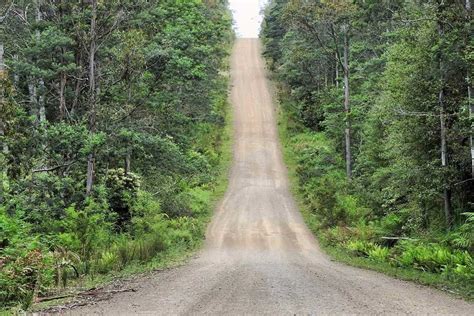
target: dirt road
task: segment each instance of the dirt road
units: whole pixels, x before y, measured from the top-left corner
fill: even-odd
[[[331,262],[320,250],[314,239],[304,224],[289,191],[287,175],[278,144],[275,113],[258,41],[243,39],[236,42],[232,60],[232,99],[235,123],[234,161],[228,190],[208,230],[207,242],[204,250],[186,266],[159,273],[154,278],[134,281],[131,286],[137,288],[137,292],[118,294],[110,300],[72,311],[76,314],[105,314],[109,315],[166,314],[342,314],[474,314],[473,304],[452,298],[436,290],[393,279],[378,273],[358,269]]]

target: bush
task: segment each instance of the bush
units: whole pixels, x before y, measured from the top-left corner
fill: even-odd
[[[86,206],[81,210],[77,210],[74,205],[66,209],[66,216],[62,222],[64,232],[58,235],[60,245],[66,249],[74,251],[79,254],[83,261],[87,263],[90,258],[94,255],[95,251],[102,248],[110,241],[112,228],[109,220],[107,220],[107,206],[98,204],[91,200],[88,200]]]
[[[398,265],[405,267],[413,267],[421,270],[435,273],[448,272],[456,273],[456,271],[462,274],[467,269],[474,270],[473,260],[470,254],[466,251],[461,251],[451,250],[438,244],[416,244],[410,241],[403,241],[396,247],[399,254],[395,259]]]
[[[111,209],[117,214],[116,221],[117,228],[123,229],[130,222],[132,215],[131,208],[137,198],[140,186],[140,177],[133,173],[126,173],[123,168],[109,170],[106,179],[106,186],[109,192],[108,199]]]
[[[119,257],[117,253],[118,252],[110,251],[105,251],[100,254],[100,256],[96,262],[95,262],[93,267],[93,271],[99,273],[106,273],[110,271],[115,270],[119,267]]]
[[[339,246],[344,244],[348,242],[353,236],[353,234],[351,230],[344,226],[335,226],[337,227],[329,228],[327,229],[322,231],[322,240],[325,244],[333,246]]]
[[[170,237],[173,243],[183,244],[188,247],[192,247],[195,243],[196,240],[200,240],[200,237],[204,236],[204,225],[198,220],[194,218],[186,217],[179,217],[181,218],[174,219],[170,221],[171,234]]]
[[[140,190],[137,195],[137,198],[131,209],[132,216],[130,229],[129,230],[130,234],[134,236],[138,236],[146,234],[152,231],[152,224],[158,221],[160,222],[164,220],[165,215],[162,214],[160,201],[156,199],[153,195],[148,192]]]
[[[388,260],[390,253],[390,252],[389,248],[378,246],[380,245],[375,245],[373,249],[368,250],[368,255],[369,259],[380,262],[385,262]]]
[[[349,250],[354,254],[358,256],[363,256],[367,257],[368,256],[370,251],[376,248],[374,243],[358,240],[353,240],[346,243],[345,247]]]
[[[444,241],[451,246],[458,249],[467,251],[474,254],[474,212],[466,212],[461,214],[466,218],[465,222],[456,229],[451,232],[445,237]]]
[[[66,287],[68,281],[71,277],[71,275],[76,278],[80,277],[79,270],[82,263],[79,255],[76,253],[60,246],[58,246],[53,253],[54,264],[55,270],[55,276],[56,286],[63,285],[61,286]]]
[[[23,308],[29,307],[35,295],[40,294],[44,287],[51,284],[53,274],[50,263],[51,259],[47,254],[44,246],[37,237],[31,237],[28,226],[16,219],[10,217],[5,213],[4,209],[0,208],[0,307],[5,307],[14,302],[20,302]]]

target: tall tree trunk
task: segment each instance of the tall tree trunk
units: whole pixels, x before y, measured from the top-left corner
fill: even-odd
[[[470,67],[468,67],[467,76],[467,84],[468,106],[470,122],[473,122],[474,118],[474,105],[471,100],[472,100],[472,81],[471,76]],[[470,33],[471,27],[470,29],[471,15],[471,0],[466,0],[465,4],[466,14],[466,21],[468,29],[466,33],[466,36],[465,40],[467,46],[468,44]],[[474,178],[474,123],[471,123],[471,128],[469,137],[470,139],[471,163],[471,177]]]
[[[351,118],[350,95],[350,87],[349,78],[350,74],[349,63],[349,40],[348,27],[344,25],[344,54],[343,58],[344,76],[344,99],[345,121],[346,126],[345,129],[345,152],[346,168],[346,172],[348,179],[352,179],[352,164],[351,141]]]
[[[89,60],[89,84],[90,108],[89,129],[91,133],[96,133],[96,77],[95,62],[96,48],[97,50],[96,44],[97,0],[92,0],[92,14],[90,28],[90,37]],[[95,153],[93,152],[88,155],[87,177],[86,182],[86,194],[90,195],[93,185],[94,180],[95,158]]]
[[[2,42],[0,42],[0,75],[2,79],[3,79],[5,72],[4,55],[4,46]]]
[[[59,96],[59,120],[63,120],[65,116],[67,111],[66,107],[66,103],[65,92],[67,80],[66,74],[65,72],[61,72],[60,77]]]
[[[339,57],[337,52],[336,51],[335,62],[336,60],[335,69],[335,83],[337,88],[339,88]]]
[[[439,57],[438,57],[441,88],[438,95],[438,103],[440,114],[440,134],[441,156],[441,162],[443,174],[443,205],[446,224],[449,229],[452,223],[452,216],[451,193],[446,173],[448,166],[448,150],[447,133],[446,120],[445,97],[445,69],[444,60],[443,45],[440,45]],[[441,2],[439,7],[438,30],[439,41],[442,42],[445,34],[443,18],[443,6]]]
[[[3,43],[0,43],[0,108],[3,108],[4,104],[4,92],[5,94],[3,81],[6,80],[6,69],[4,61],[4,47]],[[4,138],[5,134],[5,130],[6,128],[4,120],[0,120],[0,137]],[[6,155],[9,151],[8,145],[6,141],[2,140],[2,152]]]
[[[19,77],[18,73],[15,72],[13,75],[14,79],[14,83],[15,87],[18,87],[19,83]],[[16,61],[14,62],[18,62],[18,56],[16,53],[13,57],[13,59]]]
[[[443,171],[445,172],[448,166],[447,147],[447,141],[446,118],[444,104],[444,88],[441,88],[439,95],[440,118],[440,122],[441,138],[440,136],[441,144],[441,160]],[[451,193],[448,184],[449,186],[446,176],[447,175],[443,175],[444,179],[443,178],[444,185],[443,192],[444,212],[447,226],[450,227],[452,219]]]
[[[39,122],[38,97],[37,99],[37,90],[35,82],[35,78],[29,77],[28,89],[29,93],[30,109],[31,115],[33,115],[36,119],[35,123]]]
[[[84,76],[83,70],[82,69],[84,68],[83,63],[83,58],[82,51],[79,47],[76,51],[75,58],[75,62],[77,66],[77,70],[75,82],[74,96],[70,110],[70,115],[73,116],[76,109],[78,105],[82,87],[82,79]]]
[[[129,153],[127,153],[125,157],[125,174],[128,175],[131,171],[131,154]]]
[[[469,117],[471,122],[473,122],[474,120],[474,105],[471,100],[472,98],[472,85],[470,77],[468,77],[468,97]],[[474,135],[473,137],[474,131],[474,123],[471,123],[470,140],[471,160],[471,175],[473,179],[474,177]]]
[[[38,91],[39,95],[37,103],[39,108],[38,109],[38,117],[40,124],[46,122],[45,96],[44,98],[45,92],[45,86],[43,78],[39,78],[39,86]],[[36,7],[36,22],[38,23],[42,21],[41,2],[41,0],[37,0]],[[36,29],[36,38],[38,42],[40,39],[40,31]]]
[[[6,80],[7,75],[6,74],[6,69],[4,61],[4,45],[0,41],[0,109],[4,108],[4,85],[3,81]],[[4,195],[3,192],[8,190],[7,173],[8,171],[6,161],[2,161],[2,172],[0,182],[1,180],[0,186],[1,185],[0,203],[1,203]],[[6,129],[5,122],[0,118],[0,136],[2,140],[2,155],[7,156],[9,152],[9,148],[8,144],[5,139],[6,133]]]
[[[45,86],[44,81],[41,77],[39,81],[39,90],[38,88],[39,94],[38,100],[39,110],[39,122],[42,123],[46,122],[46,117],[45,98]]]
[[[60,75],[59,90],[59,120],[63,120],[65,117],[67,112],[65,92],[66,88],[67,80],[66,72],[65,71],[61,71]],[[58,3],[58,11],[59,19],[61,22],[64,20],[63,1],[61,0]],[[63,48],[61,48],[61,64],[64,65],[65,61],[64,57],[67,51]]]

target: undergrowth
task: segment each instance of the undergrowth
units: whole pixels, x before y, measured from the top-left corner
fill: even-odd
[[[465,222],[452,230],[447,234],[436,229],[410,233],[403,225],[407,215],[403,213],[388,213],[383,217],[374,216],[372,210],[364,204],[356,183],[350,183],[346,180],[342,158],[336,154],[331,144],[322,132],[312,132],[301,127],[292,117],[283,97],[279,111],[279,132],[283,147],[285,160],[288,167],[294,195],[297,199],[300,209],[309,228],[318,238],[321,245],[333,259],[355,266],[375,270],[399,278],[438,288],[470,300],[474,298],[474,277],[473,242],[474,217],[472,213],[465,213]]]
[[[47,303],[36,303],[38,298],[60,296],[64,293],[75,293],[105,284],[113,280],[136,274],[174,266],[182,263],[201,247],[207,226],[215,206],[226,190],[232,154],[231,150],[232,116],[225,92],[218,101],[226,122],[221,128],[206,129],[200,137],[207,137],[204,147],[213,152],[206,153],[212,162],[213,169],[209,179],[201,183],[191,184],[184,184],[179,202],[171,205],[186,207],[180,214],[172,214],[164,210],[162,200],[137,186],[132,200],[129,192],[126,196],[124,203],[129,207],[128,213],[123,217],[125,225],[117,226],[117,217],[109,218],[110,214],[102,210],[108,205],[100,205],[93,201],[81,208],[72,205],[65,210],[66,216],[61,223],[62,231],[54,241],[40,236],[28,234],[29,229],[24,223],[5,215],[5,211],[0,209],[0,240],[8,240],[9,244],[2,249],[0,260],[0,293],[1,305],[0,314],[15,314],[25,310],[40,310],[60,302],[55,300]],[[121,169],[112,175],[120,188],[128,181]]]

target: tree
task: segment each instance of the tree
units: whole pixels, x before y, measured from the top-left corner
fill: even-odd
[[[345,115],[344,120],[345,124],[344,133],[346,172],[348,179],[352,178],[353,167],[352,146],[352,133],[350,91],[350,67],[349,63],[351,22],[351,17],[354,13],[356,9],[352,1],[326,1],[316,2],[292,1],[289,7],[288,16],[292,23],[311,35],[314,41],[320,45],[326,53],[329,58],[335,58],[336,64],[334,68],[336,86],[338,87],[339,67],[343,69],[344,94],[344,109]]]
[[[187,227],[194,227],[189,233],[193,240],[201,237],[206,206],[190,193],[196,190],[212,190],[220,161],[220,148],[226,108],[227,82],[224,70],[232,39],[232,20],[225,0],[201,1],[116,0],[110,1],[16,0],[0,3],[0,43],[4,50],[0,64],[0,104],[1,147],[0,158],[2,189],[0,196],[0,231],[9,231],[0,238],[0,255],[2,262],[0,273],[0,308],[22,301],[26,306],[31,303],[31,292],[42,280],[41,289],[53,286],[50,276],[57,275],[57,283],[66,282],[68,277],[78,278],[77,274],[104,273],[115,267],[101,266],[104,257],[120,248],[117,243],[124,240],[132,250],[140,242],[152,245],[151,249],[120,262],[120,268],[130,261],[146,261],[159,252],[176,245],[174,226],[169,224],[176,216]],[[34,273],[24,277],[22,273],[31,269],[21,265],[34,259]],[[75,256],[77,273],[72,273],[70,265],[63,264]],[[4,291],[5,281],[9,287]]]
[[[97,0],[91,0],[91,7],[90,36],[89,59],[89,97],[90,109],[89,128],[92,133],[96,133],[96,101],[97,95],[96,78],[96,61],[95,59],[97,42],[96,44],[97,36]],[[87,166],[86,193],[88,196],[91,193],[93,184],[94,176],[95,160],[95,156],[94,152],[91,152],[88,157]]]
[[[351,189],[372,211],[368,218],[379,219],[389,215],[400,217],[407,234],[430,229],[441,222],[455,230],[462,219],[461,213],[472,208],[472,155],[466,156],[471,149],[472,124],[464,104],[471,105],[469,75],[472,70],[470,65],[471,28],[466,8],[470,6],[470,2],[460,1],[314,1],[272,1],[267,11],[262,33],[266,49],[266,53],[282,87],[282,103],[288,103],[287,110],[295,131],[321,133],[336,152],[344,151],[346,176],[352,174]],[[343,95],[336,84],[345,71],[343,81],[348,83]],[[328,170],[340,167],[337,159],[326,163]],[[314,171],[314,178],[325,179],[322,171]],[[345,105],[343,116],[339,107],[343,101]],[[348,187],[342,185],[333,187],[343,191]]]

